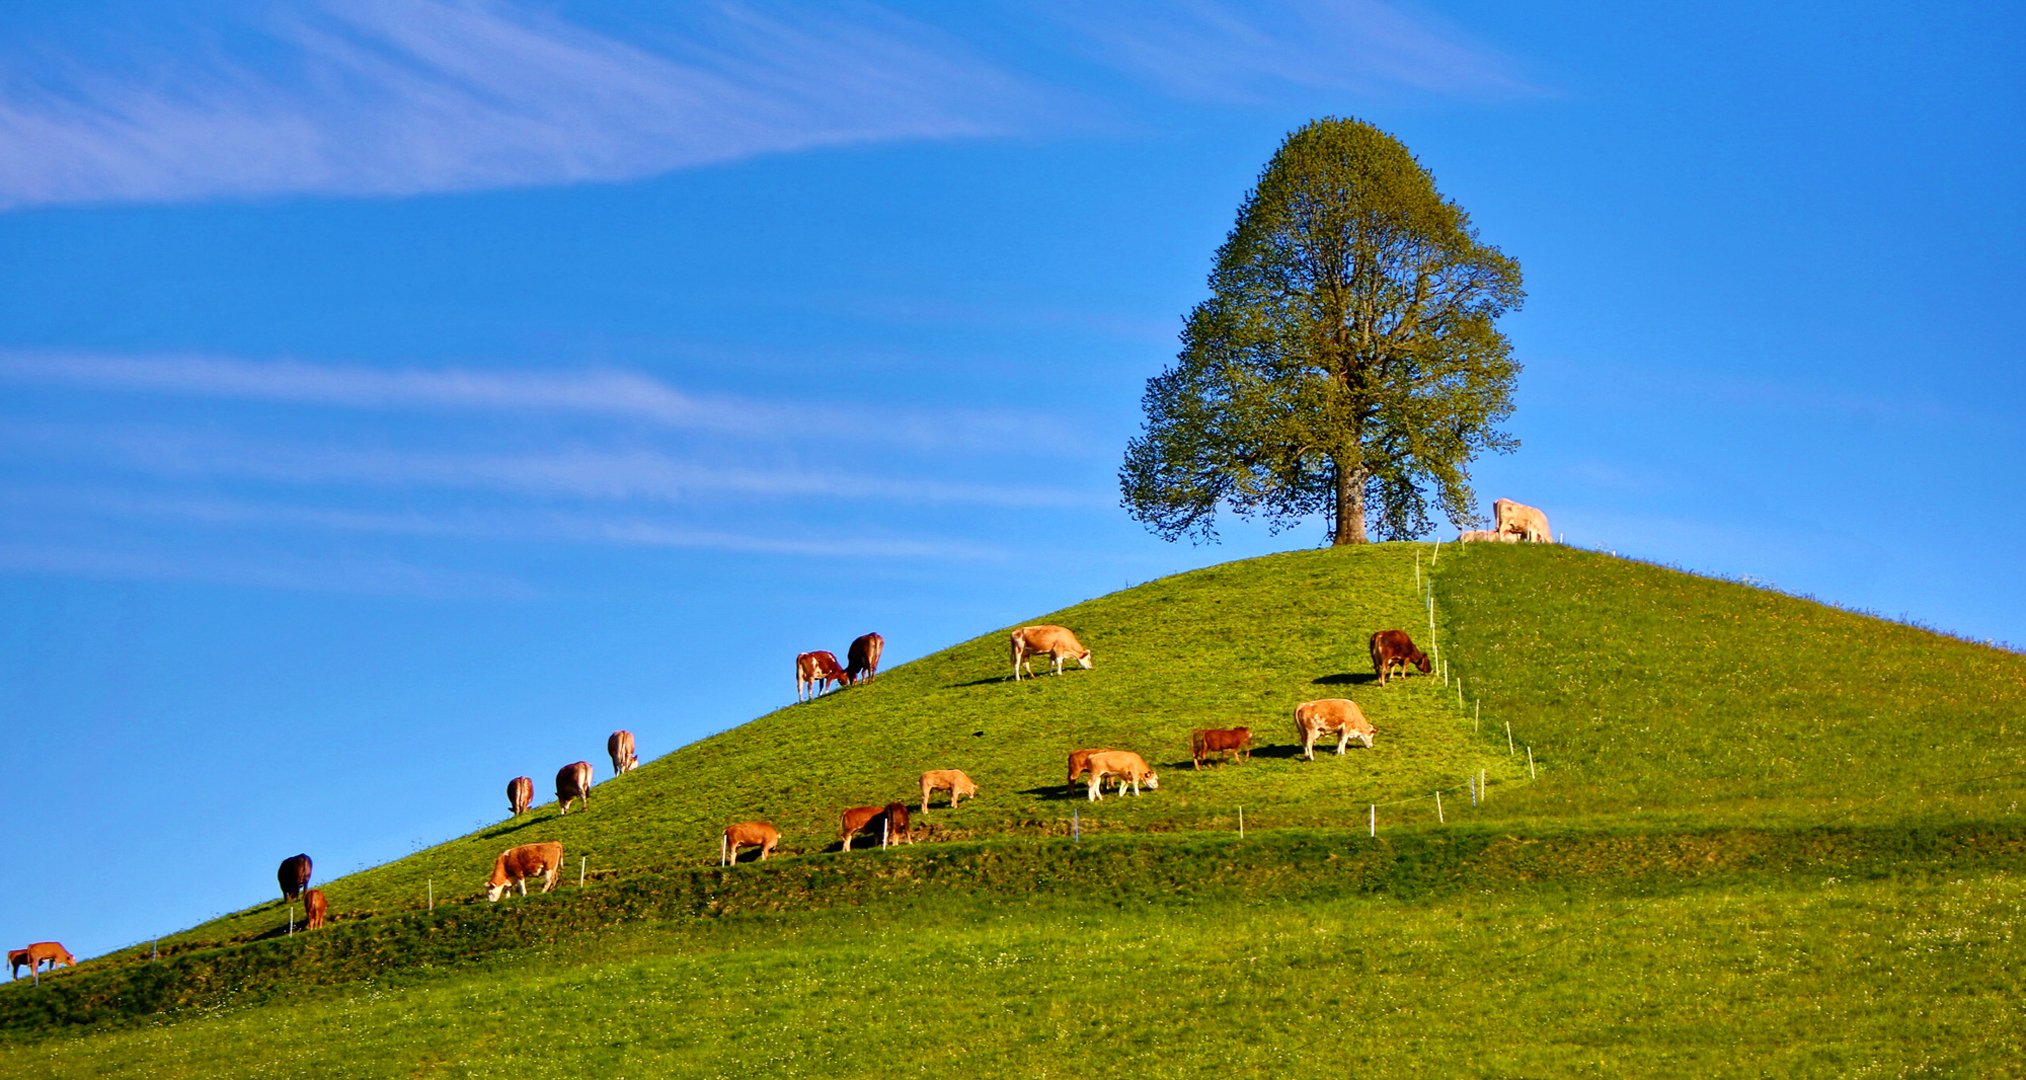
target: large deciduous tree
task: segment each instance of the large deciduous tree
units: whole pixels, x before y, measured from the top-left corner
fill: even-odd
[[[1243,516],[1262,514],[1276,530],[1318,513],[1329,514],[1333,544],[1366,543],[1368,510],[1382,539],[1413,537],[1427,531],[1430,492],[1453,524],[1474,521],[1467,466],[1482,450],[1511,451],[1518,441],[1494,426],[1509,415],[1518,366],[1496,320],[1524,300],[1518,262],[1480,240],[1464,209],[1437,192],[1432,178],[1399,140],[1362,121],[1330,118],[1312,122],[1287,136],[1246,198],[1210,276],[1211,295],[1189,314],[1176,363],[1147,383],[1144,431],[1129,443],[1120,476],[1124,508],[1163,538],[1215,539],[1214,516],[1220,504]]]

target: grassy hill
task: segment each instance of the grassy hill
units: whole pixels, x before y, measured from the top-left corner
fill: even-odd
[[[1032,619],[1070,625],[1095,652],[1096,669],[1012,684],[1003,629],[675,752],[595,790],[589,813],[537,812],[326,885],[339,923],[320,934],[275,939],[281,906],[268,902],[173,937],[161,963],[106,957],[42,987],[0,989],[0,1072],[224,1074],[331,1070],[333,1049],[366,1040],[376,1053],[337,1070],[365,1075],[524,1070],[870,1076],[909,1072],[1160,1074],[1341,1064],[1448,1072],[1986,1071],[2021,1058],[2026,764],[2026,658],[1746,587],[1560,547],[1454,547],[1384,546],[1280,555],[1183,574]],[[889,852],[829,854],[840,807],[913,798],[920,770],[963,767],[983,788],[978,802],[929,812],[926,844]],[[478,880],[503,846],[557,838],[592,871],[588,887],[494,907],[472,901]],[[1139,750],[1162,771],[1160,791],[1091,805],[1062,785],[1065,751],[1093,744]],[[1299,700],[1353,696],[1378,727],[1376,748],[1300,762],[1289,715]],[[1426,628],[1431,581],[1442,655],[1461,688],[1427,676],[1371,686],[1364,641],[1375,628]],[[719,871],[715,835],[724,822],[759,817],[781,825],[788,859]],[[1186,761],[1190,727],[1250,725],[1261,748],[1251,763],[1194,772]],[[1474,807],[1465,776],[1491,781]]]

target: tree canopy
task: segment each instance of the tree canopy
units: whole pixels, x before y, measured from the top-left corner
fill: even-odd
[[[1467,466],[1482,450],[1511,451],[1518,441],[1495,426],[1512,412],[1511,394],[1520,368],[1495,321],[1524,301],[1517,261],[1480,241],[1466,211],[1437,192],[1432,177],[1397,139],[1361,120],[1328,118],[1311,122],[1287,136],[1242,204],[1210,277],[1210,296],[1189,313],[1176,363],[1146,384],[1144,429],[1129,443],[1120,475],[1123,506],[1163,538],[1215,539],[1214,517],[1221,505],[1242,516],[1263,515],[1277,531],[1317,513],[1329,515],[1333,544],[1365,543],[1368,510],[1376,512],[1376,532],[1381,539],[1413,537],[1428,530],[1430,494],[1453,524],[1475,521]]]

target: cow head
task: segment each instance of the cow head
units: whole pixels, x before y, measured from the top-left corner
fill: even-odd
[[[495,883],[488,881],[485,886],[487,902],[496,902],[505,892],[509,886],[505,883]]]
[[[1092,651],[1087,649],[1077,658],[1083,669],[1088,670],[1093,669]]]
[[[1426,654],[1417,652],[1415,655],[1415,663],[1419,671],[1425,674],[1432,673],[1432,665],[1430,660]]]
[[[1159,786],[1158,774],[1150,770],[1145,778],[1145,786],[1147,790],[1158,790]]]

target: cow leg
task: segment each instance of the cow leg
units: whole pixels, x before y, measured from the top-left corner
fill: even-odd
[[[1347,728],[1346,730],[1340,732],[1339,744],[1337,750],[1337,756],[1343,756],[1346,751],[1346,747],[1351,736]]]
[[[1102,798],[1101,791],[1102,776],[1093,771],[1088,790],[1088,801],[1097,802]]]

